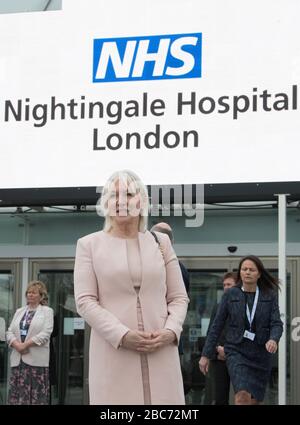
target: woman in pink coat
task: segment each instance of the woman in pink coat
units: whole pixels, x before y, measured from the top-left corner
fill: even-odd
[[[137,175],[129,171],[121,171],[113,174],[103,188],[101,202],[102,211],[105,217],[104,229],[79,239],[76,252],[74,284],[75,288],[75,298],[78,312],[91,327],[89,375],[90,404],[184,404],[183,385],[177,346],[187,310],[188,300],[177,258],[167,235],[156,233],[157,240],[147,229],[148,200],[147,190]]]

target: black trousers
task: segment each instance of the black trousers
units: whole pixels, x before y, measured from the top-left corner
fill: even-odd
[[[212,360],[210,363],[210,368],[211,390],[211,403],[217,405],[228,405],[229,403],[230,383],[230,379],[225,361],[217,360]]]

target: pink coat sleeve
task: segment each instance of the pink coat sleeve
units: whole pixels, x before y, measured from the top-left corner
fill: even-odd
[[[98,292],[98,285],[96,276],[93,267],[91,249],[88,239],[84,238],[78,240],[76,252],[74,274],[74,289],[76,306],[79,315],[85,319],[88,324],[108,342],[114,347],[118,348],[123,337],[130,329],[124,325],[111,313],[107,310],[101,307]]]
[[[189,300],[187,295],[178,260],[168,236],[160,233],[158,236],[162,247],[166,268],[167,301],[168,317],[165,326],[165,328],[173,331],[177,337],[177,342],[179,342],[180,335],[182,331],[182,326],[186,316]]]

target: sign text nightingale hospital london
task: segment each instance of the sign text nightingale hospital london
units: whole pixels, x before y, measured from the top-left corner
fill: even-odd
[[[71,98],[63,102],[55,94],[34,104],[29,97],[14,99],[5,99],[1,108],[3,112],[2,118],[3,122],[25,122],[38,128],[44,127],[52,120],[100,120],[100,124],[112,126],[113,131],[101,139],[101,128],[92,128],[91,147],[94,151],[128,149],[158,149],[162,147],[172,149],[177,147],[190,148],[197,148],[201,146],[201,135],[198,129],[187,128],[180,133],[171,129],[163,132],[161,128],[162,118],[169,110],[178,117],[187,117],[198,116],[201,120],[210,115],[224,115],[233,120],[243,119],[246,113],[298,110],[298,86],[295,84],[288,87],[281,87],[277,93],[264,87],[245,87],[244,93],[229,94],[225,92],[217,96],[197,91],[179,91],[172,94],[173,98],[171,102],[163,98],[155,97],[144,91],[140,95],[126,101],[117,99],[102,102],[101,97],[96,100],[88,100],[84,94],[77,98]],[[93,39],[93,83],[139,82],[141,80],[152,80],[198,78],[202,78],[202,34],[198,33],[97,39]],[[142,131],[118,132],[118,125],[125,119],[141,118],[150,116],[157,117],[157,122],[150,131]]]

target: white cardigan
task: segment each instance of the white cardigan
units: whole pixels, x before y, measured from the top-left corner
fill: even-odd
[[[39,305],[34,315],[30,325],[28,331],[25,341],[31,339],[38,345],[31,346],[26,354],[20,354],[17,350],[12,347],[12,352],[10,358],[11,367],[15,367],[19,365],[21,358],[24,363],[32,366],[49,367],[49,342],[53,327],[53,310],[47,306]],[[11,346],[12,342],[16,340],[21,341],[20,332],[20,322],[27,308],[28,307],[21,307],[16,311],[11,323],[6,334],[6,339],[9,346]]]

